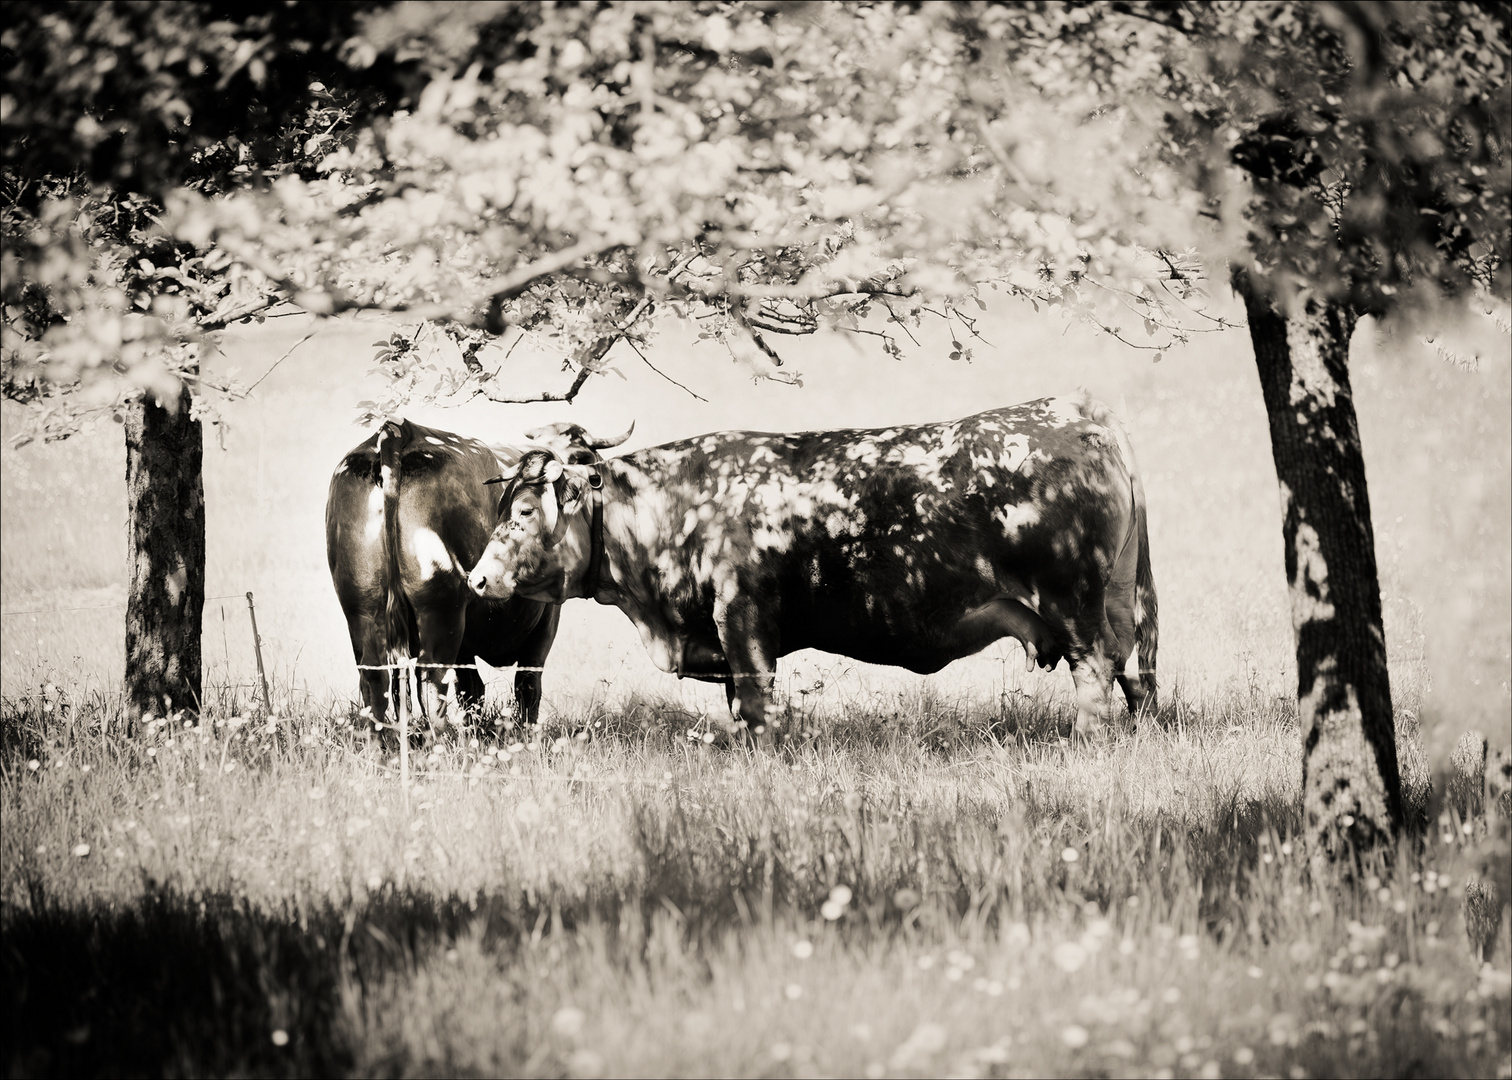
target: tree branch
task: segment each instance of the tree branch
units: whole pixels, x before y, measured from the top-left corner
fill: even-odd
[[[626,339],[628,343],[644,363],[654,372],[670,383],[682,389],[695,399],[708,404],[708,400],[664,372],[651,363],[645,355],[634,342]]]

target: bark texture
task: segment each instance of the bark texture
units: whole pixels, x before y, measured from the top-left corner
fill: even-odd
[[[185,387],[169,409],[147,398],[124,410],[127,454],[129,592],[126,616],[126,682],[129,732],[144,714],[159,715],[178,709],[199,710],[201,697],[201,635],[204,594],[206,541],[202,469],[203,446],[200,422],[191,418],[189,390]]]
[[[1240,273],[1234,283],[1244,299],[1266,407],[1282,502],[1285,557],[1297,654],[1299,721],[1304,734],[1303,769],[1304,819],[1311,860],[1319,876],[1332,866],[1348,871],[1361,855],[1391,847],[1404,817],[1374,541],[1361,444],[1347,368],[1349,342],[1356,320],[1351,310],[1337,304],[1309,302],[1299,314],[1284,315]]]

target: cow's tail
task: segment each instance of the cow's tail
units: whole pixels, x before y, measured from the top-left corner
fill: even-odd
[[[1082,389],[1076,399],[1084,416],[1114,433],[1129,475],[1134,514],[1134,540],[1137,544],[1135,572],[1134,631],[1141,687],[1145,695],[1145,706],[1153,711],[1157,706],[1158,604],[1151,563],[1145,493],[1131,442],[1121,421],[1112,410]]]
[[[401,459],[410,434],[410,424],[403,420],[386,422],[380,431],[378,445],[383,502],[383,557],[384,561],[382,611],[378,623],[384,646],[381,651],[387,664],[412,656],[409,605],[403,591],[400,564],[399,498],[401,481]]]

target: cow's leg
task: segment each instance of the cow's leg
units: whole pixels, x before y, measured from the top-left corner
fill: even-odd
[[[516,660],[517,666],[515,678],[515,710],[518,723],[537,725],[542,694],[542,671],[557,631],[560,615],[560,605],[548,605],[541,613],[540,620],[530,634],[522,643]]]
[[[451,665],[457,661],[466,623],[466,603],[454,602],[417,607],[415,614],[419,643],[419,663],[418,681],[433,735],[441,735],[450,719],[444,706],[449,690],[447,677],[451,668],[425,665]]]
[[[775,663],[778,641],[773,619],[750,598],[738,595],[727,603],[715,603],[714,619],[730,674],[726,689],[732,717],[737,725],[742,725],[763,744],[770,744],[780,732],[780,712],[774,699]]]
[[[1113,684],[1120,665],[1117,655],[1116,637],[1105,610],[1101,590],[1088,596],[1076,620],[1076,642],[1070,657],[1072,673],[1076,688],[1077,704],[1076,734],[1085,737],[1100,731],[1110,718]]]
[[[384,649],[380,647],[376,634],[369,634],[363,643],[356,661],[363,666],[359,673],[360,694],[371,719],[370,734],[376,733],[380,743],[387,751],[397,748],[397,739],[385,726],[389,721],[392,696],[396,686],[394,672],[380,668],[389,662]]]
[[[481,706],[485,695],[485,685],[476,667],[476,656],[464,653],[456,657],[458,666],[454,668],[456,699],[459,710],[465,712],[474,710]]]
[[[1114,665],[1103,647],[1103,643],[1098,641],[1083,655],[1071,661],[1071,670],[1076,689],[1077,709],[1075,733],[1082,737],[1090,736],[1104,728],[1111,711],[1111,696],[1114,677]]]
[[[1108,650],[1114,666],[1116,678],[1123,692],[1131,714],[1138,716],[1148,697],[1145,681],[1141,674],[1135,631],[1135,607],[1137,600],[1137,574],[1138,538],[1134,537],[1115,560],[1105,592],[1104,607],[1109,628]]]

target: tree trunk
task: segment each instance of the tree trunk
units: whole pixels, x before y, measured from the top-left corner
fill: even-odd
[[[204,597],[206,539],[202,470],[203,445],[200,421],[191,418],[189,389],[184,387],[168,409],[147,397],[125,409],[130,579],[126,618],[127,733],[144,714],[161,715],[180,709],[199,711],[201,698],[201,632]]]
[[[1304,733],[1303,774],[1305,837],[1318,882],[1331,864],[1352,874],[1361,856],[1391,847],[1404,818],[1374,541],[1361,444],[1347,368],[1349,342],[1357,317],[1348,307],[1309,300],[1301,312],[1286,316],[1241,272],[1234,273],[1235,287],[1244,299],[1268,417],[1282,503],[1285,558],[1296,644],[1300,727]]]

